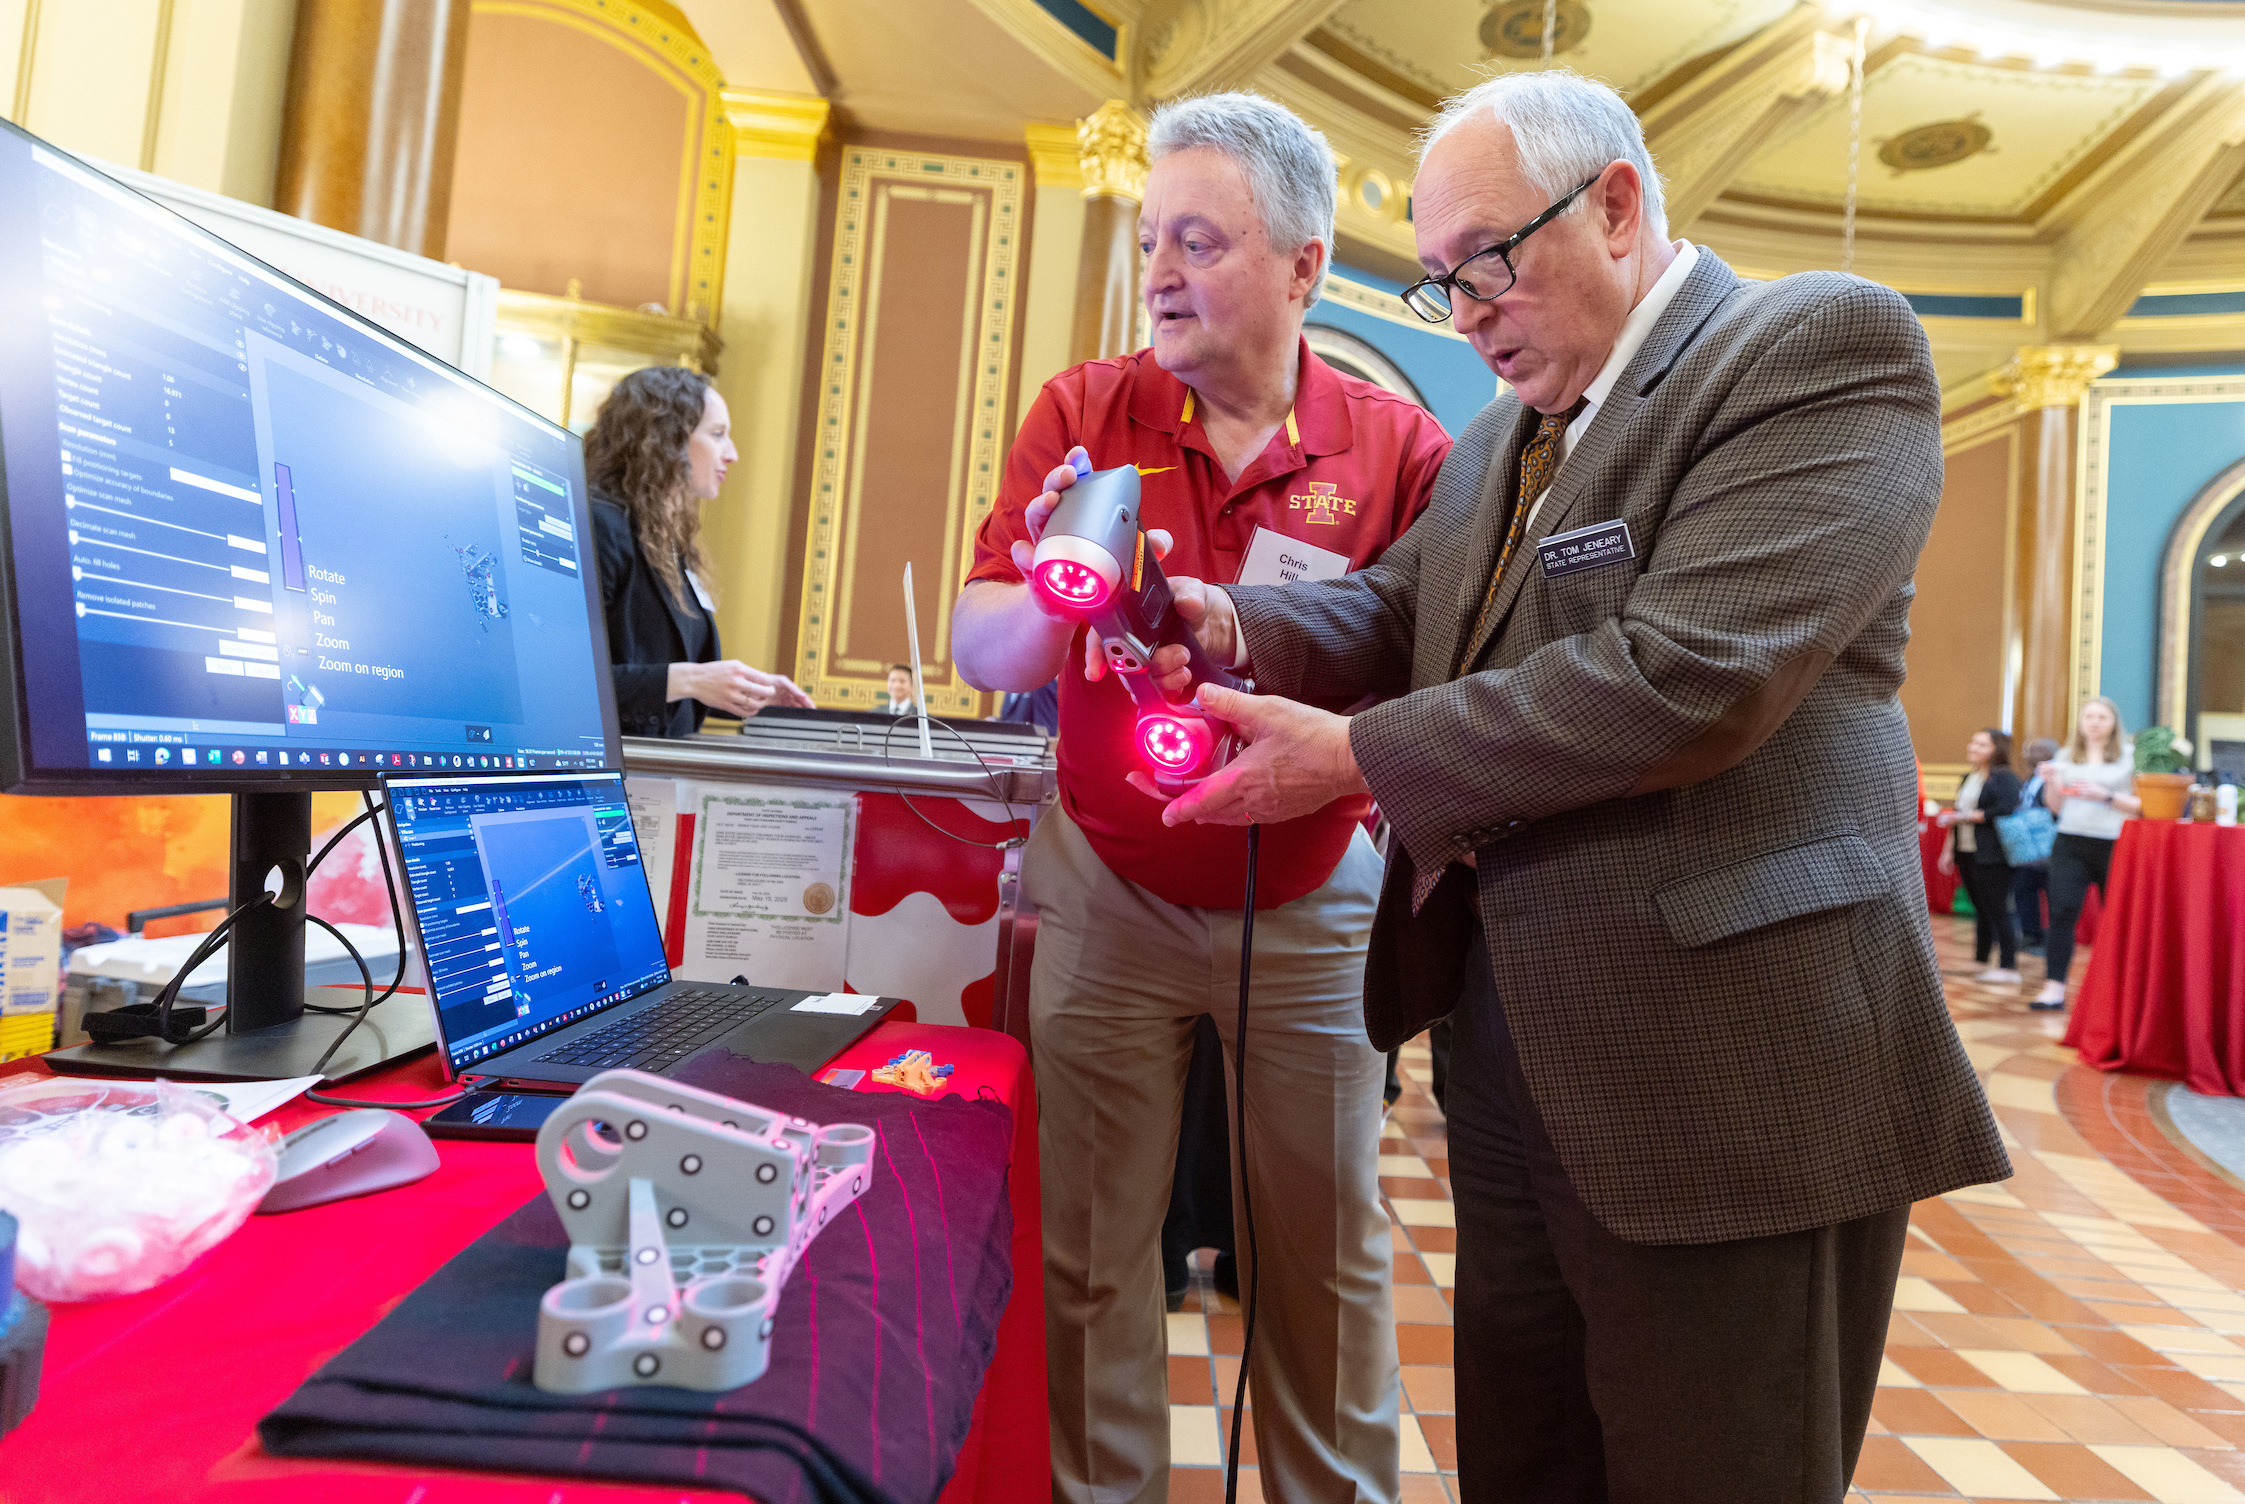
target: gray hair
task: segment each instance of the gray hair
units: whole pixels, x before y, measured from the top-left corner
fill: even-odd
[[[1637,116],[1614,89],[1565,68],[1499,74],[1448,100],[1418,139],[1420,165],[1434,145],[1461,123],[1479,113],[1511,129],[1524,176],[1554,201],[1617,160],[1631,163],[1643,184],[1643,220],[1658,238],[1668,237],[1663,188]],[[1567,212],[1581,210],[1584,201],[1578,200]]]
[[[1181,99],[1158,107],[1148,127],[1147,150],[1150,163],[1194,147],[1211,147],[1227,155],[1241,171],[1272,246],[1282,252],[1293,251],[1315,238],[1326,247],[1325,262],[1307,293],[1305,307],[1317,304],[1332,257],[1337,190],[1337,165],[1324,136],[1282,105],[1251,92],[1231,92]]]

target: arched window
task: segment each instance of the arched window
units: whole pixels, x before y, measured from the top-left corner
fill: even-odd
[[[2245,776],[2245,459],[2218,475],[2186,508],[2170,537],[2163,566],[2157,703],[2159,718],[2193,740],[2198,766],[2224,768]]]

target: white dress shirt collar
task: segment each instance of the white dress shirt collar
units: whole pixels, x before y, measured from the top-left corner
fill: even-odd
[[[1682,287],[1700,257],[1696,247],[1688,241],[1674,242],[1675,258],[1628,315],[1606,361],[1583,394],[1587,406],[1565,432],[1560,443],[1562,461],[1591,422],[1624,371]]]

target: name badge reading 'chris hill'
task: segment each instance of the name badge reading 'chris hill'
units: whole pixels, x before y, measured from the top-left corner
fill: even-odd
[[[1544,576],[1552,578],[1626,562],[1635,559],[1634,547],[1626,523],[1617,519],[1545,537],[1536,545]]]

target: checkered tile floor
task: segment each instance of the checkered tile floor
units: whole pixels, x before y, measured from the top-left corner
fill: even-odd
[[[2245,1504],[2245,1187],[2174,1135],[2159,1107],[2161,1085],[2084,1069],[2058,1043],[2064,1018],[2029,1013],[2023,1005],[2042,979],[2030,957],[2021,989],[1976,986],[1970,922],[1935,916],[1935,936],[1960,1032],[1987,1085],[2018,1173],[2009,1183],[1951,1194],[1915,1208],[1874,1415],[1851,1497],[1881,1501],[1945,1499]],[[1403,1367],[1402,1466],[1405,1504],[1457,1498],[1450,1300],[1456,1245],[1442,1117],[1429,1096],[1430,1058],[1421,1041],[1403,1051],[1406,1091],[1383,1132],[1380,1182],[1394,1220],[1395,1313]],[[1238,1311],[1198,1270],[1185,1312],[1169,1316],[1173,1502],[1217,1501],[1242,1331]],[[1251,1434],[1243,1438],[1241,1499],[1259,1499]]]

